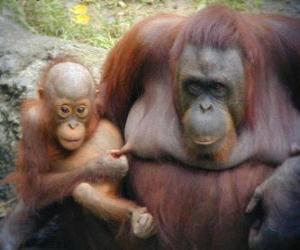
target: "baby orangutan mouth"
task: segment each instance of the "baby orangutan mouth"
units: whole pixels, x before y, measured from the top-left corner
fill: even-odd
[[[194,143],[200,145],[210,145],[215,143],[219,141],[220,140],[221,140],[220,138],[212,137],[203,137],[205,138],[201,138],[194,140]]]
[[[78,142],[82,140],[81,138],[77,139],[62,139],[63,141],[71,143],[74,142]]]

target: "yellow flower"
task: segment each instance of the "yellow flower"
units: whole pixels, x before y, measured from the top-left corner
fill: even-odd
[[[119,1],[118,4],[121,8],[125,8],[126,7],[126,3],[122,1]]]
[[[90,16],[88,15],[77,15],[74,17],[74,21],[78,24],[86,25],[87,24],[90,22]]]
[[[74,6],[69,10],[73,13],[77,15],[85,15],[87,13],[88,9],[88,7],[86,5],[82,4],[78,4]]]

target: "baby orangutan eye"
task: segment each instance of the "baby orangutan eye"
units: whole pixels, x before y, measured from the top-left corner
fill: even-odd
[[[86,110],[85,109],[84,107],[81,107],[77,108],[77,110],[78,113],[82,113]]]
[[[60,107],[58,111],[58,115],[64,118],[68,117],[71,113],[71,108],[67,105],[65,104],[61,106]]]
[[[88,114],[88,108],[85,106],[82,105],[78,107],[77,106],[76,111],[77,115],[81,118],[83,118],[87,116]]]
[[[64,113],[69,113],[70,111],[68,107],[64,106],[62,108],[61,106],[61,111]]]

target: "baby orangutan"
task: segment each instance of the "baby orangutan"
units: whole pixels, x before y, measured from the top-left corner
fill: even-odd
[[[120,222],[130,219],[133,233],[140,238],[150,237],[154,232],[154,224],[152,216],[145,207],[140,207],[132,201],[124,199],[119,196],[119,191],[122,177],[127,174],[128,164],[126,156],[115,158],[107,151],[120,148],[123,143],[121,135],[117,128],[110,122],[104,119],[99,119],[97,112],[96,96],[97,92],[91,74],[82,64],[66,60],[55,60],[51,65],[49,65],[42,78],[39,88],[39,98],[26,101],[23,106],[22,119],[23,137],[20,144],[17,169],[7,180],[16,183],[20,201],[17,206],[8,217],[4,225],[1,236],[2,245],[3,249],[17,249],[26,240],[28,232],[24,233],[20,226],[34,211],[70,195],[79,203],[99,217],[105,220],[115,220]]]

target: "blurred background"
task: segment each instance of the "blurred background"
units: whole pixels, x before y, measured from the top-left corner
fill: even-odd
[[[106,49],[111,48],[118,38],[135,22],[147,16],[160,12],[174,12],[182,14],[190,14],[210,4],[220,3],[225,4],[239,10],[248,10],[259,9],[262,4],[262,0],[124,0],[122,1],[114,0],[41,0],[2,0],[1,7],[16,14],[16,19],[34,32],[51,36],[55,36],[70,40],[75,40],[104,48]]]

